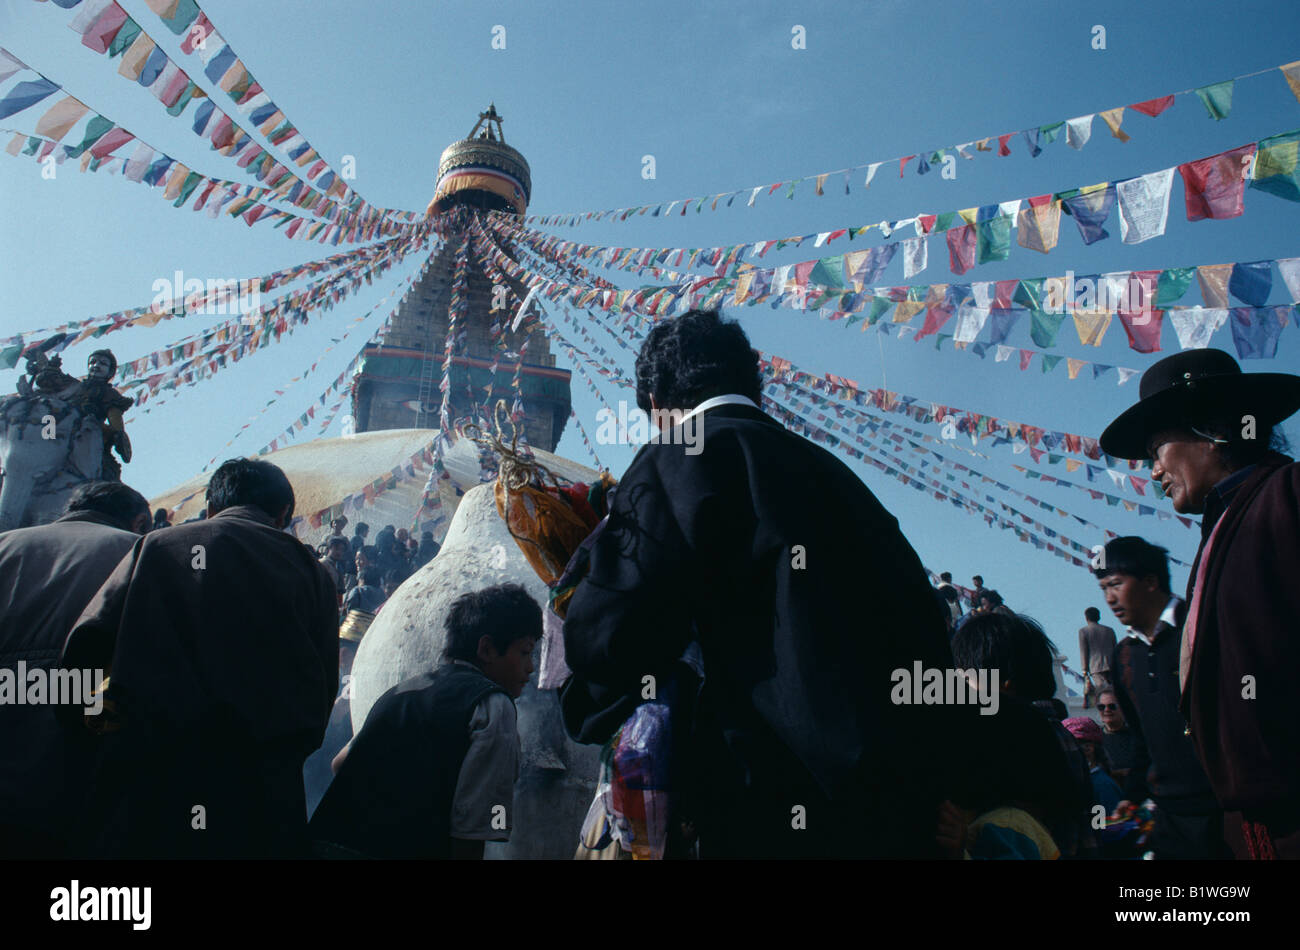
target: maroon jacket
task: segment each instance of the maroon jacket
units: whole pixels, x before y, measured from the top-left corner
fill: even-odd
[[[1300,664],[1300,466],[1284,455],[1269,453],[1236,489],[1223,513],[1205,575],[1188,677],[1180,705],[1218,801],[1225,809],[1274,815],[1285,821],[1300,815],[1300,713],[1294,679]],[[1246,676],[1253,677],[1255,698],[1244,698]],[[1197,570],[1193,566],[1187,598],[1190,603]]]

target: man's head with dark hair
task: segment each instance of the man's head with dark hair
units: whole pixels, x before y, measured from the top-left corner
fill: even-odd
[[[1108,606],[1119,621],[1145,634],[1150,635],[1171,597],[1171,585],[1167,550],[1136,536],[1114,538],[1106,544],[1098,567],[1093,570]]]
[[[1030,617],[1006,613],[987,613],[974,616],[958,630],[952,641],[953,656],[957,669],[997,669],[1002,691],[1030,701],[1051,699],[1056,691],[1053,650],[1042,628]]]
[[[443,656],[446,661],[460,660],[474,664],[487,676],[516,698],[521,694],[533,669],[532,654],[535,643],[542,637],[542,619],[540,607],[520,584],[508,583],[464,594],[452,603],[446,621],[447,638]]]
[[[1095,623],[1099,622],[1100,618],[1100,612],[1098,608],[1090,606],[1085,609],[1085,618],[1088,622]]]
[[[981,607],[986,611],[991,611],[995,608],[1003,606],[1004,602],[999,593],[995,590],[987,588],[981,588],[980,592],[977,597],[976,605]]]
[[[943,572],[939,575],[941,581],[945,583],[951,583],[952,579],[952,576],[950,572]]]
[[[117,360],[111,350],[105,349],[94,350],[89,356],[87,364],[90,371],[94,374],[94,364],[99,363],[105,364],[107,368],[107,373],[101,378],[111,379],[117,370]]]
[[[277,528],[284,528],[292,518],[295,502],[293,489],[284,473],[278,466],[265,461],[240,458],[225,461],[212,476],[206,490],[207,512],[210,517],[228,508],[236,506],[249,506],[257,508],[271,518]]]
[[[716,311],[691,310],[679,317],[658,323],[649,332],[635,362],[637,406],[647,414],[655,409],[688,411],[709,398],[727,394],[739,394],[760,405],[762,387],[757,358],[745,333],[737,322],[724,320]]]
[[[354,535],[364,538],[369,534],[369,524],[362,522],[358,522],[354,529]]]
[[[110,520],[115,527],[138,534],[145,534],[151,526],[149,503],[139,492],[120,482],[107,481],[84,482],[76,488],[66,504],[65,515],[81,511],[94,512]]]
[[[341,537],[332,537],[328,540],[327,549],[327,553],[330,559],[337,561],[345,561],[349,550],[349,546],[347,540]]]
[[[982,587],[984,578],[980,575],[974,575],[972,579],[975,586],[978,587]]]

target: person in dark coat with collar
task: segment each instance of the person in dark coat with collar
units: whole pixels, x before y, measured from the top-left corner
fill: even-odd
[[[109,669],[104,721],[93,724],[103,743],[85,830],[90,853],[108,857],[293,857],[307,854],[307,818],[302,775],[303,761],[321,742],[338,686],[337,613],[335,587],[311,549],[283,530],[293,514],[294,492],[281,469],[264,461],[232,459],[217,469],[207,487],[207,519],[148,535],[137,542],[85,610],[68,639],[60,665]],[[63,708],[65,722],[74,729],[83,725],[80,710]]]
[[[741,327],[711,312],[693,311],[652,328],[636,361],[637,404],[660,421],[661,436],[640,449],[618,486],[604,530],[590,549],[590,568],[568,605],[564,631],[566,659],[574,674],[563,691],[562,706],[569,733],[581,742],[606,743],[646,695],[647,683],[669,683],[689,645],[697,644],[703,673],[675,789],[698,836],[701,857],[850,857],[938,855],[933,839],[945,768],[948,707],[892,703],[893,671],[951,666],[943,616],[924,569],[893,518],[852,471],[827,451],[786,430],[762,410],[758,361]]]
[[[69,500],[64,515],[52,523],[0,533],[0,588],[5,591],[6,604],[0,614],[0,670],[11,672],[20,689],[33,669],[47,671],[55,666],[66,637],[85,606],[150,524],[148,501],[139,493],[121,482],[98,481],[80,485]],[[68,741],[55,718],[50,696],[39,706],[9,702],[0,689],[0,858],[47,858],[69,856],[66,815],[82,807],[81,796],[89,763],[82,758],[83,747]],[[82,671],[83,681],[94,671]]]
[[[1124,796],[1138,804],[1148,792],[1157,805],[1149,846],[1157,859],[1216,859],[1230,857],[1223,840],[1223,815],[1180,713],[1179,662],[1181,637],[1186,615],[1186,601],[1171,592],[1167,551],[1138,537],[1120,537],[1107,542],[1095,574],[1109,607],[1129,634],[1116,645],[1112,667],[1114,681],[1113,694],[1142,750],[1141,768],[1124,783]]]
[[[1300,663],[1300,583],[1300,466],[1280,451],[1285,445],[1275,427],[1300,408],[1300,376],[1272,373],[1243,374],[1231,355],[1217,350],[1193,350],[1154,363],[1142,377],[1139,402],[1117,418],[1100,437],[1102,450],[1119,458],[1151,458],[1153,474],[1181,514],[1202,514],[1202,541],[1189,577],[1187,617],[1180,652],[1181,709],[1216,797],[1227,813],[1224,836],[1239,858],[1300,857],[1300,712],[1292,680]]]

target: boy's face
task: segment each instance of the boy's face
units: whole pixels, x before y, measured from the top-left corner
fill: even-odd
[[[477,653],[480,667],[485,675],[507,691],[516,700],[522,693],[534,668],[533,655],[535,640],[529,636],[512,641],[505,653],[498,653],[490,638],[485,635],[480,641]]]

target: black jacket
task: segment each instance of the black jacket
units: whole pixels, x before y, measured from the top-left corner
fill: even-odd
[[[706,411],[699,454],[666,441],[643,446],[619,484],[606,528],[591,550],[590,571],[574,592],[565,623],[566,660],[575,673],[562,695],[566,726],[580,742],[605,742],[644,696],[647,675],[663,680],[693,639],[702,648],[704,680],[677,791],[690,805],[704,856],[826,856],[929,855],[947,755],[949,711],[937,706],[894,705],[890,700],[893,670],[952,665],[943,617],[920,561],[891,516],[851,470],[827,451],[789,432],[757,408],[729,405]],[[800,805],[807,827],[796,828]]]

